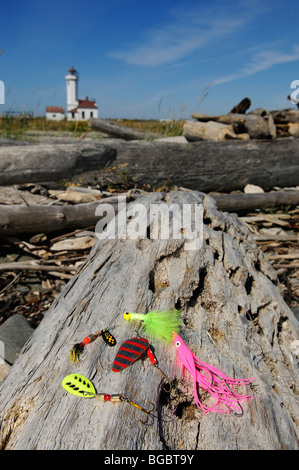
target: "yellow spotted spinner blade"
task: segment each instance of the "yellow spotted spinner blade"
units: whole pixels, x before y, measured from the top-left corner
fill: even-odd
[[[88,397],[93,398],[96,394],[93,384],[85,377],[79,374],[70,374],[63,379],[62,383],[62,387],[68,392],[80,397]]]

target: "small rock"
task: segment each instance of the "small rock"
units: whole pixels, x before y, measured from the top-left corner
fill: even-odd
[[[18,355],[26,342],[32,334],[34,330],[24,316],[19,314],[15,314],[7,319],[0,327],[0,343],[2,347],[0,351],[2,358],[10,364],[14,363]]]
[[[264,193],[264,191],[261,187],[251,184],[247,184],[244,188],[244,193],[250,194],[257,193]]]

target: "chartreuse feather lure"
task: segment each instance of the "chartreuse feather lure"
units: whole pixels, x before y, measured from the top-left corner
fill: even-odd
[[[151,336],[155,338],[161,338],[171,343],[173,339],[173,332],[179,333],[182,322],[179,310],[175,310],[159,311],[155,310],[145,314],[137,313],[125,312],[124,315],[125,320],[132,321],[130,320],[142,322],[144,330]]]

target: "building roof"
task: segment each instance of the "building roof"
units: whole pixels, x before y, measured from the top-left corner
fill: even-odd
[[[78,108],[91,108],[96,109],[97,107],[97,105],[95,101],[90,101],[87,96],[84,100],[78,100],[79,102]]]
[[[62,107],[54,106],[47,106],[46,108],[46,112],[51,112],[60,113],[64,114],[65,112],[65,111]]]
[[[78,100],[79,103],[77,107],[73,109],[68,111],[68,113],[75,113],[79,110],[77,109],[97,109],[98,107],[95,101],[90,101],[87,96],[86,99],[82,100]]]

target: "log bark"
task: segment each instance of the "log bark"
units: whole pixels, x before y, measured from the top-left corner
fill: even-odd
[[[147,139],[160,138],[164,136],[157,133],[142,131],[138,129],[132,128],[110,121],[103,119],[99,119],[93,118],[89,120],[89,125],[91,129],[102,132],[112,137],[117,138],[123,139],[127,141],[134,140],[142,140]]]
[[[119,192],[118,196],[113,196],[91,203],[77,204],[73,206],[32,206],[10,205],[0,205],[0,236],[9,235],[20,233],[35,233],[39,232],[47,233],[64,229],[79,228],[96,225],[100,218],[96,214],[96,209],[99,204],[112,204],[116,214],[118,211],[118,197],[124,195]],[[265,206],[276,206],[289,205],[294,206],[299,204],[299,190],[289,190],[268,193],[254,194],[246,194],[242,193],[232,194],[211,195],[216,203],[218,210],[230,212],[237,212],[259,208]],[[124,193],[128,201],[140,197],[138,194],[132,194]]]
[[[49,145],[33,145],[0,147],[0,185],[8,185],[18,183],[31,183],[45,181],[57,181],[64,178],[69,178],[73,176],[87,171],[98,170],[105,167],[109,162],[113,162],[116,158],[116,152],[115,148],[101,144],[65,144]]]
[[[9,450],[56,450],[198,450],[221,449],[225,450],[278,449],[298,450],[298,367],[293,348],[299,336],[298,322],[281,297],[275,273],[245,227],[232,216],[218,212],[212,199],[197,192],[175,191],[169,194],[155,193],[145,196],[142,203],[148,209],[150,204],[204,204],[203,244],[199,250],[186,250],[186,239],[174,240],[151,239],[149,230],[146,238],[102,240],[95,246],[85,264],[56,299],[40,324],[24,347],[9,373],[0,386],[1,448]],[[243,404],[244,414],[242,418],[232,415],[202,414],[194,403],[192,382],[189,376],[182,377],[175,365],[175,346],[151,340],[162,371],[174,382],[170,393],[162,389],[162,377],[148,360],[136,362],[121,373],[113,373],[111,369],[117,348],[106,347],[100,338],[89,345],[79,364],[72,365],[69,360],[69,351],[73,345],[95,330],[110,327],[119,345],[125,340],[134,336],[134,328],[123,319],[123,311],[143,311],[180,307],[184,323],[181,334],[189,348],[202,360],[215,366],[232,377],[256,377],[255,383],[249,391],[255,398]],[[114,403],[76,397],[67,393],[61,386],[62,378],[75,371],[91,379],[98,393],[123,393],[141,406],[147,406],[146,399],[156,405],[155,418],[146,426],[137,421],[141,412],[127,403]],[[206,404],[208,397],[200,395]],[[144,334],[137,325],[139,333]]]

